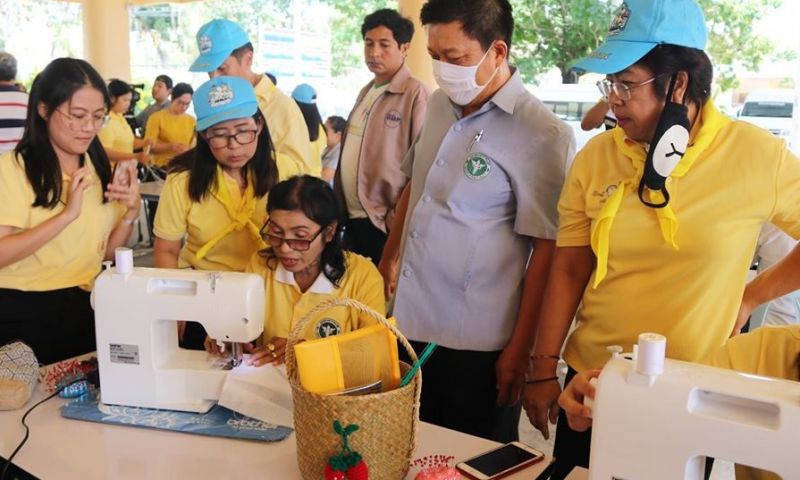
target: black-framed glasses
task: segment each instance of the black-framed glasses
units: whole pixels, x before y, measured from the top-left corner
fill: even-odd
[[[307,239],[287,238],[270,233],[269,228],[270,222],[267,222],[261,230],[261,234],[268,245],[275,249],[279,248],[285,241],[289,248],[295,251],[305,251],[309,250],[310,246],[322,232],[325,227],[321,227],[314,235]]]
[[[232,140],[241,145],[251,144],[256,139],[258,131],[256,130],[244,130],[231,135],[216,135],[207,137],[206,140],[211,147],[217,149],[228,147],[231,145],[231,140]]]
[[[604,79],[597,82],[597,86],[603,96],[607,99],[612,92],[619,98],[624,101],[630,100],[632,96],[631,90],[635,88],[649,84],[664,74],[661,74],[639,83],[621,82],[612,81],[608,79]]]
[[[105,113],[101,115],[95,114],[88,114],[72,115],[56,108],[55,111],[64,116],[67,121],[68,128],[74,132],[80,132],[85,125],[90,125],[95,130],[100,130],[108,124],[109,119],[109,115]]]

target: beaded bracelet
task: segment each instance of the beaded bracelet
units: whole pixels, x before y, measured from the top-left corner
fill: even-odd
[[[526,380],[526,384],[528,385],[533,384],[542,383],[555,380],[559,380],[557,376],[551,376],[553,377],[548,377],[540,379],[530,380]]]

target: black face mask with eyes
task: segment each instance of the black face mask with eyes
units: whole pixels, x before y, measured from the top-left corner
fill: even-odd
[[[669,203],[670,197],[665,185],[667,179],[684,155],[688,147],[690,126],[687,105],[673,102],[672,97],[677,76],[675,73],[671,79],[667,95],[667,100],[657,126],[646,157],[643,175],[639,185],[638,192],[640,201],[651,208],[663,208]],[[644,188],[656,191],[661,191],[665,199],[662,203],[654,204],[644,198]]]

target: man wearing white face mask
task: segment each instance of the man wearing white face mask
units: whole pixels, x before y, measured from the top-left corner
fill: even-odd
[[[421,20],[428,28],[428,48],[440,89],[431,95],[423,129],[405,159],[404,170],[411,179],[400,200],[395,221],[380,264],[390,294],[396,283],[394,314],[402,331],[419,347],[431,341],[440,345],[424,368],[421,414],[423,420],[504,443],[518,438],[519,401],[528,368],[532,339],[551,259],[557,227],[557,203],[568,163],[575,152],[572,130],[525,90],[519,73],[508,62],[513,26],[512,8],[507,0],[430,0],[422,7]]]

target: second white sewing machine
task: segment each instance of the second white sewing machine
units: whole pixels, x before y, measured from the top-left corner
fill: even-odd
[[[107,269],[98,276],[93,294],[94,300],[98,360],[101,388],[101,402],[108,404],[197,412],[207,412],[217,401],[229,369],[236,364],[235,359],[214,357],[205,352],[182,349],[178,346],[177,321],[194,321],[202,324],[210,337],[228,342],[241,343],[252,341],[262,334],[265,299],[263,279],[257,275],[231,272],[208,272],[189,270],[135,268],[118,260],[117,269]]]

